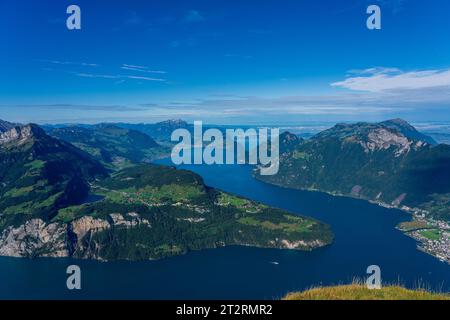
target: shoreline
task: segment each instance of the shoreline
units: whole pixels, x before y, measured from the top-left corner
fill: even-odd
[[[421,251],[432,256],[440,261],[450,265],[450,223],[444,221],[431,219],[427,219],[423,216],[429,212],[418,208],[412,208],[405,206],[394,206],[383,202],[362,197],[357,197],[336,192],[331,192],[323,190],[306,188],[296,188],[288,187],[275,183],[266,182],[254,174],[255,170],[252,175],[255,180],[285,189],[290,189],[311,192],[317,192],[326,194],[335,197],[341,197],[364,201],[388,209],[395,209],[411,215],[411,222],[416,221],[423,221],[431,225],[431,229],[437,229],[442,235],[439,242],[443,242],[442,246],[447,246],[447,251],[443,253],[441,252],[436,252],[436,249],[432,249],[439,244],[413,233],[413,230],[409,231],[402,230],[398,225],[393,227],[400,231],[405,235],[417,241],[417,242],[423,246],[417,245],[417,250]],[[446,237],[444,233],[449,233],[446,241],[445,237]],[[446,224],[446,227],[441,227],[440,224]],[[426,229],[418,229],[417,231],[422,231]],[[418,214],[423,215],[419,219]]]

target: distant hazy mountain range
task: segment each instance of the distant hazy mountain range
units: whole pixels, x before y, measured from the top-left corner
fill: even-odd
[[[186,129],[190,130],[194,127],[183,120],[177,119],[169,120],[152,124],[139,124],[119,123],[115,123],[116,126],[128,129],[139,131],[148,135],[155,139],[157,141],[164,144],[170,142],[170,138],[173,131],[177,129]]]
[[[58,129],[79,128],[92,129],[94,130],[103,127],[116,127],[130,130],[131,131],[137,131],[145,134],[152,139],[161,144],[167,144],[170,140],[171,135],[173,131],[180,128],[184,128],[189,130],[193,129],[193,125],[186,122],[180,119],[172,119],[156,123],[125,123],[121,122],[113,123],[85,124],[80,123],[74,124],[47,124],[42,126],[46,131],[50,131]]]
[[[148,160],[149,155],[161,147],[156,141],[144,133],[111,125],[100,125],[87,127],[47,128],[49,135],[38,125],[17,125],[2,121],[0,129],[0,255],[22,257],[71,257],[107,260],[120,259],[134,260],[162,258],[200,249],[231,245],[249,245],[263,247],[309,250],[329,244],[334,238],[329,226],[312,219],[298,216],[207,187],[200,176],[190,172],[167,167],[139,163]],[[126,159],[126,169],[121,161],[117,164],[117,158]]]
[[[396,207],[404,206],[425,209],[432,216],[442,219],[450,220],[450,145],[438,144],[432,138],[421,133],[405,121],[398,119],[377,123],[338,124],[306,140],[286,132],[281,137],[281,153],[279,174],[272,176],[257,176],[260,180],[285,187],[314,190],[372,200]]]
[[[123,128],[112,124],[101,124],[88,127],[74,126],[58,128],[47,128],[46,130],[49,135],[64,141],[68,142],[92,155],[96,159],[107,165],[110,164],[118,167],[122,167],[132,164],[130,163],[148,162],[156,158],[170,154],[170,149],[160,145],[152,138],[146,134],[136,130]]]

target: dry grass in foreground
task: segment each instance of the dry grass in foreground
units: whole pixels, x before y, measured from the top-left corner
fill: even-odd
[[[349,285],[346,285],[327,287],[314,288],[303,292],[291,293],[287,295],[282,299],[287,300],[450,300],[450,295],[446,294],[434,293],[421,289],[415,290],[411,290],[398,286],[386,286],[379,290],[369,290],[366,286],[359,284],[353,284]]]

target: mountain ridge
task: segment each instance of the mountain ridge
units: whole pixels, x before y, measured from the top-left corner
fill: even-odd
[[[12,126],[11,128],[1,133],[0,134],[0,145],[4,145],[10,143],[15,143],[20,144],[24,143],[28,139],[35,137],[39,137],[46,133],[39,126],[35,124],[28,124],[26,125]]]
[[[11,129],[15,126],[19,125],[6,121],[0,119],[0,133],[2,133]]]
[[[123,166],[141,162],[149,161],[169,153],[167,149],[158,144],[154,139],[146,134],[136,130],[124,128],[108,123],[102,123],[97,125],[87,127],[77,126],[73,126],[57,128],[47,128],[48,134],[57,138],[68,142],[87,152],[92,156],[106,165]]]
[[[89,155],[69,144],[55,139],[47,135],[44,130],[34,124],[16,126],[1,134],[0,151],[0,179],[1,183],[0,190],[0,226],[13,221],[22,221],[30,216],[50,218],[56,214],[56,209],[67,204],[77,203],[87,196],[89,190],[88,181],[98,176],[103,176],[107,174],[106,169]]]
[[[263,177],[257,174],[257,178],[267,182],[287,187],[323,191],[383,202],[396,207],[407,206],[419,206],[432,200],[432,194],[446,194],[450,192],[450,146],[439,144],[430,144],[427,136],[415,132],[406,121],[396,119],[379,123],[338,124],[319,133],[307,140],[298,140],[287,148],[285,143],[281,145],[280,166],[280,174],[269,177]],[[400,125],[409,133],[393,127]],[[444,215],[450,218],[450,213]]]
[[[192,125],[183,120],[179,119],[172,119],[154,123],[140,123],[136,124],[122,123],[114,123],[118,126],[124,128],[136,130],[145,133],[153,138],[161,144],[170,144],[171,136],[172,132],[177,129],[192,129]]]
[[[30,124],[15,127],[1,135],[0,152],[0,255],[19,257],[68,257],[103,260],[138,260],[159,259],[202,249],[236,245],[303,250],[310,250],[330,244],[333,240],[333,234],[329,226],[311,218],[294,215],[288,212],[235,196],[206,186],[201,177],[191,172],[163,166],[146,164],[133,164],[121,169],[117,167],[109,170],[90,154],[65,141],[52,137],[37,125]],[[109,125],[100,125],[96,130],[113,131],[115,139],[122,134],[128,137],[129,130]],[[144,143],[155,143],[139,132],[138,137],[144,137]],[[82,129],[67,128],[72,133]]]

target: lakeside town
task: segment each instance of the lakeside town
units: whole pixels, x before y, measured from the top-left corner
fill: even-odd
[[[426,211],[418,209],[402,208],[403,209],[412,212],[413,221],[401,223],[397,228],[402,231],[407,235],[418,241],[418,249],[431,255],[439,259],[440,261],[450,263],[450,224],[444,221],[431,218],[427,216]]]

